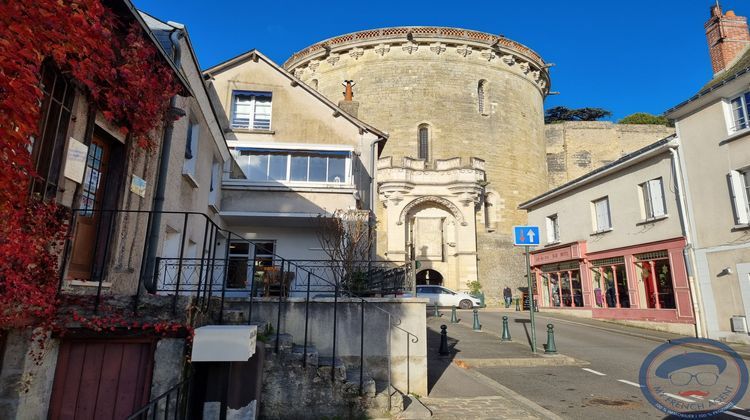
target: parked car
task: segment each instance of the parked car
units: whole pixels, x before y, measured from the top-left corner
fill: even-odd
[[[411,293],[405,293],[403,297],[417,297],[429,299],[429,305],[437,305],[441,307],[449,307],[456,306],[462,309],[470,309],[474,307],[481,307],[480,299],[471,296],[467,293],[455,291],[441,286],[433,285],[419,285],[416,289],[416,296]]]

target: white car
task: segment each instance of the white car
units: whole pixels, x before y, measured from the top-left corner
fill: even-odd
[[[474,307],[481,307],[480,299],[473,297],[466,293],[462,292],[458,292],[441,286],[433,285],[419,285],[416,289],[416,295],[409,293],[405,293],[403,297],[416,297],[429,299],[429,307],[436,304],[441,307],[451,307],[455,306],[461,309],[470,309]]]

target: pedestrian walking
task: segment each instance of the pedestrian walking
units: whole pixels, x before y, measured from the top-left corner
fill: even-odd
[[[509,308],[511,304],[512,298],[512,290],[508,287],[506,286],[503,291],[504,300],[505,304],[505,308]]]

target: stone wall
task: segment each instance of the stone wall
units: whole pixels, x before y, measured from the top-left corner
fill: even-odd
[[[365,372],[378,381],[386,381],[388,372],[388,352],[390,351],[392,385],[403,392],[409,390],[420,395],[427,395],[426,314],[426,299],[372,298],[365,306],[365,329],[364,344]],[[361,304],[358,299],[338,299],[337,322],[336,356],[351,368],[359,366],[361,327]],[[321,357],[330,357],[332,353],[333,333],[333,298],[316,298],[311,300],[309,307],[308,344],[314,345]],[[303,345],[305,334],[305,298],[289,298],[282,307],[279,331],[292,335],[295,344]],[[277,301],[260,299],[253,302],[252,322],[262,321],[269,322],[276,330],[278,310]],[[391,314],[391,323],[398,326],[390,327],[390,341],[387,312]],[[409,367],[409,376],[407,385],[407,363]]]
[[[594,122],[566,122],[555,124],[549,124],[545,126],[545,134],[547,146],[547,158],[548,190],[577,178],[622,156],[675,133],[675,128],[656,125],[630,125],[596,121]]]

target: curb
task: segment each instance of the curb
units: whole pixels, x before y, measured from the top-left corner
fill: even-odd
[[[560,355],[555,356],[544,356],[517,358],[487,359],[454,359],[454,363],[459,362],[469,368],[505,367],[539,367],[562,366],[589,366],[590,362],[582,361],[568,356]]]

